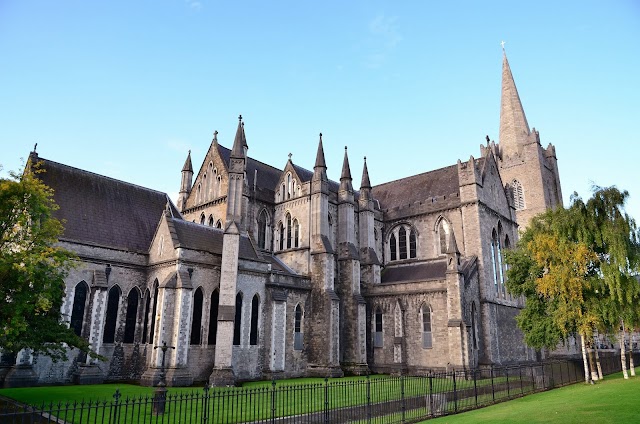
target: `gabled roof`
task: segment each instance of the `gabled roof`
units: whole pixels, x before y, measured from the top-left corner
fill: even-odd
[[[453,165],[447,167],[385,183],[372,188],[372,197],[380,202],[381,209],[386,209],[406,205],[436,197],[445,196],[449,196],[459,192],[459,179],[457,165]]]
[[[57,218],[63,220],[64,231],[61,240],[65,240],[142,253],[147,253],[159,221],[168,203],[174,216],[179,217],[180,213],[165,193],[146,188],[55,162],[32,154],[30,158],[31,162],[42,162],[41,168],[46,171],[37,175],[45,184],[54,190],[54,198],[60,209],[53,214]]]
[[[254,182],[255,171],[258,170],[258,176],[257,187],[274,191],[282,174],[282,170],[280,170],[250,157],[247,157],[247,178],[249,187],[253,187]],[[217,143],[219,153],[221,157],[225,162],[228,168],[231,152],[231,150]]]
[[[223,241],[224,230],[199,224],[180,219],[174,219],[168,218],[172,220],[175,230],[178,243],[176,247],[207,252],[213,254],[222,255]],[[239,257],[243,259],[258,260],[259,257],[248,237],[244,236],[240,236]]]

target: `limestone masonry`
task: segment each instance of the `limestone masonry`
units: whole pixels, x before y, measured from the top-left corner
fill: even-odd
[[[304,376],[338,376],[371,372],[422,374],[430,371],[535,360],[535,352],[527,348],[514,319],[524,303],[506,293],[503,249],[512,247],[532,216],[562,202],[555,147],[542,148],[538,131],[530,130],[505,54],[503,64],[499,144],[488,140],[478,155],[444,168],[371,187],[366,161],[362,165],[360,188],[355,190],[346,148],[339,182],[328,180],[321,133],[315,163],[310,170],[289,160],[281,170],[249,157],[242,117],[230,150],[218,142],[217,131],[196,173],[189,153],[182,170],[179,197],[175,206],[166,194],[41,158],[33,151],[28,163],[42,162],[44,182],[55,190],[58,218],[66,220],[61,245],[77,254],[80,263],[66,278],[67,296],[62,311],[71,328],[90,342],[93,349],[109,360],[100,362],[72,350],[66,362],[52,364],[48,357],[32,357],[27,351],[10,360],[31,371],[32,383],[83,382],[126,380],[152,385],[159,380],[162,342],[176,348],[166,352],[167,378],[169,385],[187,385],[203,381],[222,386],[244,380]]]

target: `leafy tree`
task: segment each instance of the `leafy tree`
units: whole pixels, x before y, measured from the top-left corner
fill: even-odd
[[[35,163],[21,175],[11,172],[10,177],[0,179],[0,345],[3,351],[16,353],[22,349],[31,349],[34,353],[45,354],[57,360],[65,357],[66,347],[76,347],[88,353],[88,343],[73,332],[61,319],[61,309],[65,293],[64,279],[73,263],[73,254],[57,245],[58,238],[63,229],[62,224],[51,214],[58,208],[53,199],[53,192],[36,177],[41,171]]]
[[[545,347],[552,349],[569,335],[576,332],[582,336],[583,356],[586,365],[585,338],[591,338],[593,329],[611,333],[620,326],[638,326],[640,317],[640,286],[635,277],[639,271],[640,257],[639,236],[634,220],[624,212],[624,205],[629,193],[612,187],[606,188],[594,187],[593,196],[585,203],[575,193],[569,209],[559,208],[548,211],[534,218],[523,234],[515,249],[507,253],[506,260],[509,265],[507,288],[514,296],[524,295],[527,300],[526,306],[517,318],[518,324],[525,334],[525,343],[537,348]],[[621,355],[624,362],[624,347]]]

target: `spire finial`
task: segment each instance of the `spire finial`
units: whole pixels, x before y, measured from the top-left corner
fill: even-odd
[[[33,152],[36,153],[36,151],[38,143],[36,142],[34,146]]]
[[[500,42],[503,52],[505,51],[505,47],[504,47],[506,43],[505,41],[501,41],[501,44]]]
[[[292,155],[292,153],[289,153],[288,156],[289,161],[291,161]]]
[[[238,120],[239,118],[240,123],[242,120],[242,115],[240,114]]]

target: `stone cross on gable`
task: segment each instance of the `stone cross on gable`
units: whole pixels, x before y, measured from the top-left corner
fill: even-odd
[[[506,41],[501,41],[501,43],[500,43],[502,47],[503,51],[504,49],[504,47],[506,43],[504,42]]]
[[[292,157],[292,153],[289,153],[288,156],[288,157],[290,161]]]

